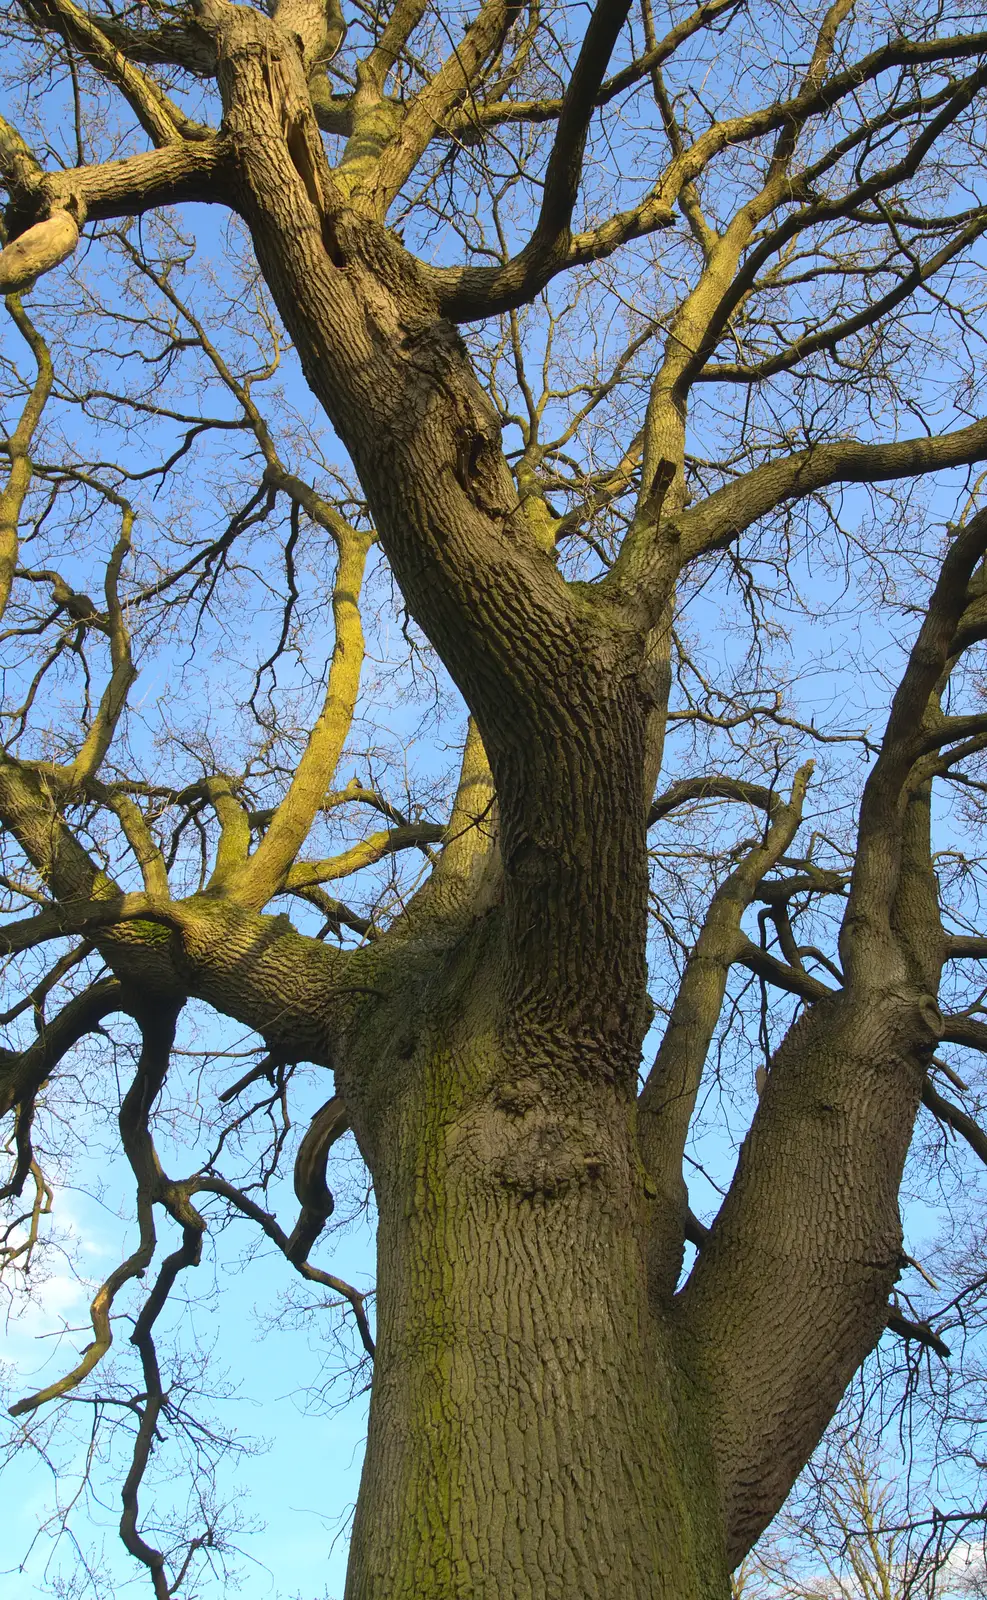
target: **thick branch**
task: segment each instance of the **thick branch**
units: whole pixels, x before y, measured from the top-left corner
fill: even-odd
[[[679,1275],[687,1195],[682,1173],[682,1158],[705,1062],[722,1006],[730,967],[747,942],[739,927],[760,881],[787,849],[800,824],[804,797],[812,770],[811,762],[798,772],[788,804],[773,797],[770,806],[771,822],[762,841],[745,857],[715,893],[696,945],[687,963],[663,1039],[639,1099],[639,1141],[643,1161],[653,1178],[657,1192],[652,1228],[651,1261],[653,1288],[660,1298],[673,1291]]]
[[[229,203],[228,162],[232,147],[224,136],[218,135],[199,141],[173,141],[156,150],[120,160],[48,173],[23,198],[36,216],[40,211],[46,220],[36,225],[44,228],[66,216],[78,233],[78,222],[134,216],[157,207],[191,201]],[[68,253],[62,243],[44,253],[36,250],[23,262],[24,248],[16,238],[0,254],[0,284],[6,294],[31,284],[40,272],[58,264]]]
[[[918,997],[882,988],[879,970],[872,988],[858,999],[845,991],[816,1001],[797,1021],[772,1063],[726,1199],[681,1299],[681,1315],[713,1406],[731,1560],[740,1559],[776,1511],[829,1420],[847,1384],[887,1323],[889,1299],[901,1264],[901,1226],[897,1202],[901,1173],[937,1031]]]
[[[153,894],[123,894],[91,861],[63,820],[38,775],[4,759],[0,763],[0,816],[59,899],[58,907],[27,920],[21,946],[75,932],[91,933],[104,959],[140,992],[199,997],[293,1053],[327,1065],[331,1064],[328,1023],[347,957],[297,933],[286,917],[264,917],[210,894],[179,902]]]
[[[937,1118],[962,1136],[983,1163],[987,1165],[987,1134],[974,1119],[961,1109],[941,1096],[927,1078],[922,1093],[922,1102]]]
[[[699,505],[666,519],[635,545],[626,540],[607,584],[663,594],[685,564],[703,554],[727,546],[750,526],[787,501],[803,498],[837,483],[877,483],[916,476],[987,459],[987,419],[939,436],[871,444],[843,441],[815,445],[755,469],[713,493]]]
[[[124,560],[129,555],[134,514],[129,504],[112,494],[122,511],[122,528],[106,569],[104,591],[111,660],[111,673],[92,724],[72,766],[72,782],[82,784],[92,779],[99,769],[108,751],[126,704],[128,693],[137,675],[131,652],[130,637],[124,609],[119,596],[119,580]]]
[[[947,1359],[951,1353],[950,1348],[928,1323],[921,1323],[905,1318],[896,1308],[891,1307],[887,1313],[887,1328],[907,1341],[915,1341],[932,1350],[943,1359]]]
[[[723,799],[745,803],[772,814],[782,802],[780,795],[763,785],[721,774],[706,774],[679,780],[653,802],[648,818],[649,828],[679,807],[692,802],[710,799]]]
[[[215,76],[217,64],[215,49],[210,38],[202,30],[166,22],[154,30],[131,27],[110,16],[100,16],[99,27],[104,36],[127,60],[153,66],[169,65],[176,66],[197,77],[210,78]]]
[[[370,538],[348,529],[337,537],[339,557],[332,598],[335,638],[324,703],[288,789],[253,856],[228,878],[227,892],[242,903],[260,909],[284,884],[293,889],[320,883],[351,869],[320,874],[315,863],[302,878],[292,865],[309,832],[331,782],[351,726],[359,689],[364,647],[359,601]]]
[[[828,986],[801,968],[797,968],[782,961],[747,938],[739,947],[735,961],[774,987],[809,1001],[814,1001],[836,992]]]
[[[541,209],[534,232],[526,250],[533,260],[568,250],[571,221],[581,179],[586,140],[599,88],[630,9],[629,0],[598,0],[591,17],[564,97],[555,138],[545,174]]]

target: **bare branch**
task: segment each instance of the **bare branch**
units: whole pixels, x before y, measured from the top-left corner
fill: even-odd
[[[17,296],[11,296],[6,303],[8,313],[28,345],[35,360],[37,371],[35,382],[17,425],[6,444],[10,467],[8,478],[0,494],[0,620],[5,613],[18,558],[20,517],[32,476],[30,453],[31,442],[51,392],[53,381],[53,367],[47,345],[23,309]]]
[[[50,219],[36,225],[47,230],[52,219],[61,229],[69,226],[58,218],[65,216],[77,232],[69,238],[69,249],[78,237],[78,222],[133,216],[161,206],[187,201],[228,204],[227,165],[231,147],[224,136],[214,136],[200,141],[171,141],[155,151],[97,165],[74,167],[62,172],[47,173],[24,198],[33,210],[45,209]],[[27,286],[42,271],[46,271],[65,258],[67,248],[61,232],[49,248],[47,231],[39,244],[39,251],[32,251],[26,260],[16,238],[0,252],[0,284],[7,293]]]
[[[290,868],[284,879],[284,887],[291,892],[315,885],[340,879],[373,864],[398,851],[411,848],[420,848],[442,842],[448,832],[443,824],[417,823],[372,834],[366,840],[337,856],[314,862],[301,862]]]
[[[922,1102],[938,1119],[963,1137],[981,1161],[987,1164],[987,1134],[972,1117],[939,1094],[928,1079],[923,1086]]]
[[[219,1195],[260,1226],[262,1230],[290,1261],[290,1240],[273,1216],[225,1180],[213,1175],[201,1174],[194,1180],[195,1192],[211,1192]],[[365,1296],[343,1280],[312,1265],[304,1260],[293,1260],[292,1264],[304,1279],[328,1287],[345,1299],[351,1307],[365,1351],[373,1358],[375,1351],[365,1307]]]
[[[821,82],[811,79],[795,97],[740,116],[719,120],[670,163],[663,174],[638,205],[573,238],[567,249],[535,253],[531,243],[504,267],[431,269],[429,274],[444,314],[458,323],[501,312],[530,300],[556,273],[577,264],[605,257],[629,240],[670,225],[679,196],[723,149],[746,143],[824,113],[891,68],[939,60],[977,57],[987,49],[987,35],[981,33],[928,40],[895,40]],[[978,76],[968,91],[974,94],[982,79]]]
[[[36,0],[36,13],[79,50],[85,59],[124,96],[141,126],[156,145],[163,145],[190,136],[196,137],[209,136],[209,131],[193,123],[163,92],[153,79],[133,64],[113,43],[94,20],[70,0]]]
[[[907,1341],[917,1342],[932,1350],[945,1360],[951,1356],[951,1349],[928,1324],[915,1321],[905,1317],[895,1308],[891,1307],[888,1312],[887,1321],[887,1328]]]
[[[822,444],[798,451],[755,469],[710,495],[703,503],[667,519],[636,546],[626,541],[608,582],[627,588],[640,584],[655,585],[658,592],[690,561],[699,555],[726,546],[759,519],[788,500],[803,498],[836,483],[877,483],[916,476],[987,459],[987,421],[981,421],[939,436],[873,444],[850,441]]]
[[[150,1263],[157,1243],[152,1207],[163,1198],[167,1184],[147,1129],[147,1117],[163,1082],[173,1042],[177,1008],[167,1010],[159,1009],[153,1024],[143,1030],[143,1045],[135,1077],[122,1103],[119,1118],[121,1138],[136,1180],[139,1242],[135,1250],[105,1279],[90,1304],[90,1315],[94,1337],[73,1369],[66,1375],[8,1408],[12,1416],[24,1415],[78,1387],[109,1351],[113,1337],[111,1313],[114,1300],[125,1284],[143,1275]],[[152,1292],[152,1302],[163,1297]]]
[[[653,1290],[660,1298],[673,1292],[680,1273],[686,1194],[682,1173],[682,1158],[705,1061],[720,1014],[730,966],[742,953],[747,942],[739,927],[743,914],[756,892],[759,883],[787,849],[800,825],[804,800],[814,764],[808,763],[798,771],[788,803],[776,799],[767,806],[770,822],[760,843],[750,850],[715,893],[696,944],[686,964],[663,1039],[638,1101],[638,1135],[642,1158],[656,1185],[650,1254]]]
[[[356,870],[340,862],[293,866],[331,782],[351,726],[359,689],[364,647],[359,598],[370,540],[369,536],[337,529],[338,563],[332,598],[335,638],[323,708],[312,729],[289,788],[252,856],[227,878],[227,892],[245,904],[261,908],[282,885],[292,890],[315,885]]]

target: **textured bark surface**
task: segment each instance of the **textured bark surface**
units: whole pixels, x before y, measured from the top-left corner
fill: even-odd
[[[730,1566],[739,1561],[774,1515],[847,1386],[886,1325],[888,1297],[902,1267],[898,1189],[926,1069],[940,1033],[919,994],[875,989],[851,1001],[842,996],[819,1002],[794,1026],[772,1064],[753,1124],[742,1148],[737,1177],[676,1310],[705,1391],[714,1397],[711,1417],[729,1537]]]
[[[378,1338],[367,1452],[354,1530],[347,1598],[522,1596],[529,1600],[726,1596],[727,1575],[712,1494],[708,1444],[674,1353],[672,1333],[653,1318],[646,1295],[644,1194],[629,1102],[608,1082],[587,1083],[584,1062],[530,1058],[523,1073],[502,1048],[501,935],[497,916],[421,981],[414,1007],[404,984],[393,1016],[384,1011],[351,1042],[357,1135],[366,1117],[361,1086],[378,1081],[387,1112],[367,1118],[366,1148],[379,1209]]]
[[[798,93],[680,146],[638,212],[578,237],[570,229],[592,111],[627,85],[600,86],[628,6],[599,0],[562,100],[535,232],[513,261],[456,274],[419,263],[382,219],[438,126],[457,127],[465,92],[436,79],[406,106],[384,96],[385,80],[420,11],[399,4],[388,27],[406,34],[370,51],[344,115],[326,89],[325,65],[342,40],[342,14],[313,0],[284,0],[272,15],[222,0],[195,0],[196,24],[165,58],[217,79],[224,113],[218,131],[198,126],[134,65],[153,45],[120,22],[103,29],[64,0],[59,33],[120,88],[154,151],[48,176],[3,123],[0,150],[15,195],[0,284],[15,290],[74,250],[84,222],[187,199],[213,199],[238,211],[309,385],[353,462],[377,538],[405,602],[459,688],[472,719],[449,827],[400,822],[373,860],[406,842],[437,849],[430,878],[386,929],[350,918],[366,943],[338,952],[263,909],[282,893],[307,890],[332,918],[333,862],[298,860],[332,785],[358,702],[363,645],[358,598],[371,540],[286,470],[243,385],[230,380],[264,461],[261,496],[285,492],[336,545],[335,643],[325,701],[281,803],[259,818],[220,773],[200,785],[219,840],[201,892],[172,900],[166,862],[134,800],[96,785],[120,712],[111,695],[71,765],[0,757],[0,819],[44,890],[36,914],[3,928],[4,954],[79,934],[110,968],[25,1050],[0,1053],[0,1106],[18,1114],[14,1194],[26,1182],[35,1100],[67,1051],[116,1009],[136,1019],[144,1046],[120,1122],[124,1149],[142,1189],[140,1248],[101,1291],[87,1373],[110,1345],[112,1292],[153,1258],[155,1204],[184,1230],[170,1275],[198,1262],[204,1223],[191,1201],[202,1190],[238,1206],[305,1276],[338,1287],[306,1261],[332,1206],[324,1165],[330,1142],[351,1126],[370,1171],[379,1214],[377,1315],[370,1421],[346,1596],[366,1600],[727,1600],[730,1570],[773,1517],[884,1326],[902,1255],[897,1190],[932,1051],[944,1028],[935,999],[947,950],[930,847],[931,785],[947,719],[940,706],[963,639],[981,639],[986,514],[955,530],[863,794],[850,888],[834,991],[804,969],[777,877],[800,823],[811,763],[798,770],[789,797],[730,776],[692,784],[691,797],[739,800],[758,811],[756,837],[736,849],[684,966],[657,1058],[638,1097],[641,1046],[654,1010],[647,994],[648,812],[661,764],[671,688],[676,586],[685,568],[792,500],[843,481],[879,482],[985,458],[987,422],[935,439],[822,443],[745,472],[694,506],[685,492],[689,389],[751,289],[751,250],[780,207],[799,203],[788,167],[804,122],[892,66],[951,58],[942,41],[898,42],[824,82],[845,6],[830,8]],[[643,466],[637,508],[615,564],[594,584],[566,583],[553,557],[555,518],[501,450],[500,423],[451,321],[529,301],[554,273],[667,223],[680,204],[705,265],[675,313],[634,453]],[[155,1156],[148,1111],[164,1082],[176,1014],[192,998],[258,1032],[274,1060],[331,1068],[335,1090],[302,1140],[294,1190],[303,1211],[292,1233],[210,1169],[173,1184]],[[682,1160],[732,964],[777,973],[805,1007],[771,1063],[728,1195],[685,1285],[679,1285],[689,1218]],[[39,375],[10,454],[0,513],[0,602],[23,579],[17,540],[52,365],[18,309]],[[703,222],[695,180],[716,151],[759,134],[776,139],[763,187],[718,235]],[[100,802],[115,805],[145,889],[125,894],[80,843],[66,817]],[[518,8],[489,0],[448,69],[462,76],[500,53]],[[108,581],[105,630],[121,704],[134,674],[121,608]],[[136,1466],[126,1488],[125,1537],[165,1596],[164,1558],[140,1540]],[[777,926],[785,963],[753,945],[741,925],[760,893]],[[350,141],[331,171],[319,124]],[[22,1413],[73,1387],[78,1374],[18,1404]],[[52,613],[90,625],[69,588]],[[662,105],[658,53],[645,71]],[[954,90],[958,107],[979,91],[974,78]]]
[[[394,239],[344,203],[316,139],[296,55],[276,29],[248,11],[223,12],[219,32],[227,127],[237,140],[241,202],[262,268],[301,357],[303,370],[357,466],[380,537],[411,612],[436,645],[475,717],[489,757],[497,791],[511,960],[506,995],[520,1055],[557,1033],[630,1088],[644,1026],[645,829],[643,643],[603,602],[580,601],[533,536],[500,448],[499,428],[458,335],[442,318],[422,276]]]

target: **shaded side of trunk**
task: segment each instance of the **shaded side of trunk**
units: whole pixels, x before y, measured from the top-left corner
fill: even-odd
[[[531,1061],[525,1073],[506,1063],[498,1041],[501,1003],[498,917],[494,918],[413,994],[406,988],[349,1042],[355,1080],[388,1082],[390,1110],[372,1118],[366,1144],[379,1210],[378,1342],[366,1459],[353,1536],[347,1600],[654,1600],[723,1600],[729,1590],[708,1454],[667,1340],[648,1309],[643,1244],[643,1184],[633,1140],[633,1108],[609,1085],[591,1085],[561,1062]],[[360,1088],[354,1088],[358,1133],[362,1122]]]
[[[776,1513],[831,1418],[847,1385],[884,1330],[890,1293],[902,1267],[902,1232],[898,1200],[902,1172],[927,1067],[942,1024],[933,1000],[920,992],[876,986],[862,993],[835,995],[814,1005],[798,1020],[774,1058],[751,1128],[742,1146],[735,1180],[677,1308],[711,1415],[731,1564],[740,1560]]]

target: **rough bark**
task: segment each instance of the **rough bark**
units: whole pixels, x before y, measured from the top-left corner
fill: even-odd
[[[866,991],[819,1001],[799,1020],[775,1057],[727,1199],[676,1310],[710,1406],[731,1566],[741,1559],[779,1508],[852,1377],[886,1326],[888,1297],[903,1265],[898,1190],[927,1066],[940,1032],[920,993],[879,987]]]
[[[299,812],[283,809],[252,856],[250,822],[229,791],[210,795],[225,835],[207,892],[175,904],[164,891],[124,897],[78,845],[63,818],[74,794],[63,773],[0,763],[0,815],[59,904],[6,934],[11,950],[70,930],[90,933],[116,976],[59,1023],[69,1043],[130,992],[175,1006],[191,995],[262,1033],[272,1050],[335,1068],[337,1096],[313,1124],[300,1221],[284,1252],[300,1256],[329,1212],[323,1161],[330,1132],[350,1122],[373,1177],[380,1222],[377,1349],[366,1462],[354,1533],[347,1599],[725,1600],[729,1570],[777,1510],[856,1369],[883,1329],[901,1256],[897,1187],[940,1018],[933,998],[945,953],[929,850],[928,783],[912,783],[984,537],[973,524],[955,541],[864,798],[858,858],[842,945],[847,989],[831,996],[789,974],[812,1003],[775,1057],[728,1197],[685,1289],[675,1296],[687,1219],[681,1152],[732,962],[746,958],[741,916],[796,832],[805,777],[788,808],[764,800],[771,825],[716,894],[641,1105],[633,1097],[646,1020],[646,816],[662,748],[674,584],[686,560],[724,545],[772,507],[840,479],[874,482],[984,457],[987,423],[935,440],[826,444],[758,469],[688,510],[682,477],[690,351],[705,348],[753,232],[789,191],[783,172],[707,254],[707,277],[685,305],[647,417],[640,509],[610,580],[567,586],[519,500],[494,417],[447,312],[464,317],[513,302],[569,262],[605,252],[569,235],[586,129],[626,7],[600,0],[562,107],[540,222],[526,255],[465,283],[420,267],[380,222],[388,195],[413,164],[416,121],[430,138],[434,112],[422,100],[371,183],[367,174],[394,131],[383,103],[353,108],[353,138],[336,174],[327,165],[309,80],[339,34],[336,11],[288,0],[271,16],[219,0],[196,5],[224,103],[222,133],[196,132],[124,62],[114,66],[158,150],[98,169],[22,180],[20,234],[0,257],[0,277],[14,287],[63,257],[85,219],[184,198],[220,198],[238,208],[309,383],[351,457],[400,592],[459,686],[475,723],[445,852],[433,879],[386,935],[343,957],[260,910],[281,887],[319,889],[296,860],[356,705],[359,663],[349,662],[338,720],[329,702],[294,782]],[[652,228],[723,143],[776,129],[784,142],[826,97],[808,79],[796,99],[712,130],[675,162],[649,202]],[[38,1088],[53,1061],[43,1048],[1,1064],[13,1098]],[[514,11],[491,12],[469,51],[493,50]],[[907,41],[864,65],[919,59]],[[387,69],[377,60],[360,88],[382,92]],[[358,589],[366,542],[346,556]],[[611,233],[646,231],[641,215]]]
[[[645,891],[643,755],[647,707],[639,688],[644,649],[634,630],[569,588],[531,534],[500,447],[499,428],[456,332],[439,317],[433,297],[411,258],[378,224],[347,206],[324,159],[295,49],[266,18],[213,1],[208,12],[218,43],[226,125],[237,147],[237,201],[251,229],[259,260],[311,384],[356,464],[381,539],[410,610],[440,651],[479,725],[497,788],[511,967],[506,982],[518,1053],[555,1033],[596,1068],[600,1062],[631,1091],[643,1026]]]
[[[533,1059],[522,1073],[501,1047],[504,971],[502,918],[494,912],[480,928],[416,974],[407,970],[389,1007],[377,1002],[347,1040],[337,1074],[373,1175],[379,1211],[377,1345],[367,1450],[350,1558],[346,1600],[461,1600],[465,1595],[532,1600],[725,1596],[728,1590],[708,1445],[668,1328],[650,1313],[645,1272],[646,1213],[631,1108],[615,1085],[587,1081],[584,1061],[552,1059],[549,1074]]]

